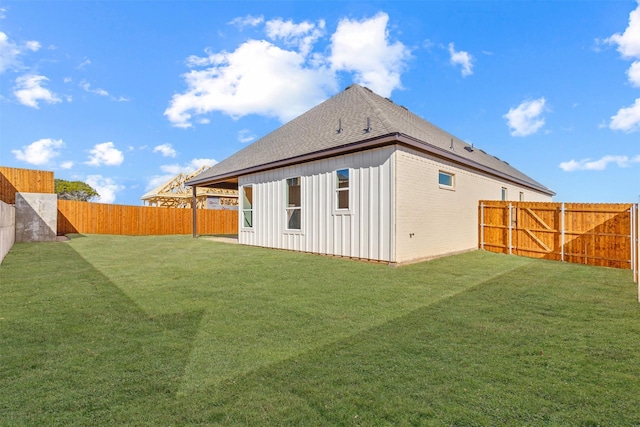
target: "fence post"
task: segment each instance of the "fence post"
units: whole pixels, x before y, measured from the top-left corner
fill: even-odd
[[[565,204],[566,203],[562,202],[561,207],[561,262],[564,262],[564,256],[565,236]]]
[[[510,202],[508,207],[509,209],[509,224],[508,229],[509,231],[508,236],[508,240],[509,254],[512,254],[512,209],[512,205]]]
[[[485,203],[481,202],[480,209],[481,209],[480,214],[480,231],[481,249],[484,250],[484,204]]]
[[[640,204],[634,204],[631,208],[631,260],[634,280],[638,285],[638,302],[640,302],[640,253],[640,241],[639,234],[640,222],[639,213]]]
[[[197,187],[194,185],[192,188],[192,228],[193,226],[192,232],[192,236],[193,238],[197,238],[197,194],[196,196]]]

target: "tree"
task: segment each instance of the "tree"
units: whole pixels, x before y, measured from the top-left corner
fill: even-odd
[[[85,201],[89,201],[94,198],[99,197],[99,195],[97,191],[89,185],[80,181],[68,181],[60,179],[54,179],[54,190],[59,199],[68,200]]]

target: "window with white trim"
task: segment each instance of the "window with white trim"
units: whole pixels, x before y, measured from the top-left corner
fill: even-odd
[[[508,197],[507,189],[506,187],[502,187],[501,192],[501,199],[502,201],[506,201]]]
[[[521,202],[525,200],[524,196],[524,192],[519,192],[519,201],[521,201]]]
[[[349,188],[350,186],[349,169],[336,170],[336,210],[349,210]]]
[[[242,186],[242,217],[243,215],[242,224],[242,228],[253,228],[253,185]]]
[[[301,180],[300,176],[295,178],[290,178],[286,180],[286,217],[287,223],[286,228],[289,230],[301,230]]]
[[[439,171],[438,181],[440,187],[449,188],[451,189],[454,188],[455,181],[454,178],[454,174],[448,173],[443,171]]]

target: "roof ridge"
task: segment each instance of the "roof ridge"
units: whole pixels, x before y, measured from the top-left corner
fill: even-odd
[[[395,127],[393,126],[392,122],[387,115],[372,98],[376,97],[380,98],[386,102],[394,102],[387,98],[384,98],[377,94],[367,87],[357,84],[351,85],[360,88],[359,92],[364,99],[374,112],[376,116],[384,126],[387,133],[392,133],[400,131]]]

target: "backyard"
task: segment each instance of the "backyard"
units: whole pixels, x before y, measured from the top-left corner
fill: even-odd
[[[69,242],[16,244],[0,267],[0,425],[485,425],[640,425],[640,306],[630,271],[559,263],[477,251],[397,268],[345,259],[228,244],[183,236],[136,237],[75,234]]]

